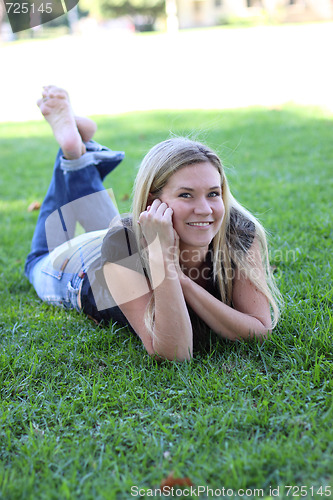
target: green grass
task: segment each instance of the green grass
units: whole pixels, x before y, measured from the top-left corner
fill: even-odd
[[[128,211],[133,179],[140,160],[149,147],[173,133],[195,136],[218,150],[224,160],[233,193],[244,205],[255,213],[270,232],[271,255],[278,283],[287,303],[283,316],[271,339],[262,345],[213,340],[210,351],[197,353],[192,362],[181,364],[166,362],[159,365],[148,357],[139,341],[122,328],[101,329],[75,312],[68,313],[42,304],[23,275],[23,268],[38,213],[26,211],[31,201],[42,200],[49,181],[56,147],[46,123],[0,124],[1,149],[0,198],[0,305],[1,352],[0,371],[1,404],[0,409],[0,499],[108,499],[151,498],[149,489],[157,487],[172,470],[176,477],[189,477],[195,486],[234,490],[234,498],[269,498],[271,488],[280,488],[278,498],[290,498],[298,490],[287,491],[286,485],[307,487],[307,497],[320,498],[329,498],[328,490],[316,493],[318,487],[332,485],[333,454],[332,347],[332,199],[333,121],[331,116],[318,109],[287,106],[280,109],[253,108],[229,111],[149,112],[97,118],[99,129],[96,139],[110,147],[127,151],[126,161],[107,179],[107,187],[114,187],[120,211]],[[145,496],[130,496],[133,485],[148,490]],[[249,490],[245,496],[236,493],[240,488]]]

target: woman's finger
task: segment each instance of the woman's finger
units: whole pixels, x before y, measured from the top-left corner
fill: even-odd
[[[170,220],[172,224],[172,220],[173,210],[171,207],[167,207],[165,211],[164,212],[164,216],[170,219]]]
[[[165,212],[169,209],[169,208],[167,204],[163,202],[162,201],[158,207],[157,207],[156,211],[156,215],[160,217],[164,217],[162,216],[167,215],[169,214]]]
[[[162,202],[158,198],[154,200],[151,205],[148,205],[146,211],[148,212],[152,211],[156,211],[161,204]]]

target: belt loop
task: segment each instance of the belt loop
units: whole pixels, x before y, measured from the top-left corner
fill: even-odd
[[[60,268],[60,270],[58,274],[58,277],[56,277],[60,280],[69,261],[69,260],[70,259],[66,258]]]

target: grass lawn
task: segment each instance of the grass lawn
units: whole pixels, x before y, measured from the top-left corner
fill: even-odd
[[[262,345],[212,340],[210,351],[197,353],[192,362],[181,364],[166,361],[160,365],[150,359],[137,339],[115,325],[103,330],[76,312],[69,313],[41,304],[22,272],[38,213],[26,211],[33,200],[42,200],[50,179],[56,147],[46,123],[0,124],[0,208],[0,330],[1,338],[0,391],[0,499],[112,499],[149,498],[172,470],[177,478],[189,477],[195,487],[210,487],[199,498],[223,497],[228,498],[290,498],[297,495],[307,498],[330,498],[330,485],[333,492],[332,310],[332,201],[333,121],[331,116],[318,109],[287,106],[280,109],[251,108],[227,111],[149,112],[97,118],[99,129],[95,139],[113,148],[126,151],[126,159],[107,180],[107,187],[114,187],[120,211],[129,211],[132,182],[140,159],[152,145],[173,133],[193,135],[216,149],[224,160],[233,193],[248,208],[254,212],[270,232],[271,259],[286,304],[283,316],[272,338]],[[184,497],[176,484],[173,498],[197,498],[198,490],[184,490]]]

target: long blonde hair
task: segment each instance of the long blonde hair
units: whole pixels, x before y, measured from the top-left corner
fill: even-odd
[[[164,141],[154,146],[143,159],[136,177],[134,185],[132,209],[133,223],[133,229],[135,233],[139,251],[144,259],[146,267],[149,271],[149,263],[140,226],[137,222],[141,213],[147,209],[148,197],[158,198],[169,179],[174,173],[186,166],[209,161],[218,171],[221,177],[222,197],[225,209],[225,213],[221,227],[213,239],[212,246],[213,280],[217,283],[222,302],[232,306],[233,271],[235,267],[245,275],[264,295],[270,303],[272,314],[272,327],[276,326],[279,316],[280,310],[279,306],[282,302],[281,295],[275,284],[269,263],[266,233],[263,227],[255,217],[240,204],[236,200],[231,194],[221,161],[217,154],[213,150],[199,142],[182,137],[176,137]],[[247,256],[247,249],[244,245],[244,233],[231,230],[231,217],[234,225],[244,220],[251,223],[254,229],[254,234],[259,242],[266,279],[264,281],[253,272],[253,267]],[[154,296],[147,308],[145,319],[146,325],[151,332],[153,331],[154,315]]]

